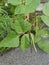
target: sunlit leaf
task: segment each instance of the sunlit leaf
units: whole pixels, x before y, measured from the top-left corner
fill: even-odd
[[[49,2],[47,3],[45,3],[43,9],[43,13],[48,16],[49,16]]]
[[[21,48],[22,50],[26,50],[28,47],[29,49],[30,43],[29,35],[27,34],[26,34],[22,36],[21,41]]]
[[[21,0],[8,0],[9,5],[10,4],[15,5],[21,4]]]
[[[45,38],[49,36],[49,29],[44,28],[44,29],[39,30],[37,34],[36,36],[35,34],[35,43],[38,43],[39,40],[40,42],[41,38]]]
[[[49,53],[49,40],[48,39],[44,39],[42,40],[37,43],[40,49],[48,53]]]
[[[15,23],[14,21],[12,28],[13,26],[13,30],[14,28],[16,32],[19,33],[23,33],[28,31],[31,30],[31,24],[27,21],[21,18],[17,19],[16,18]]]
[[[15,16],[16,14],[26,14],[26,13],[32,13],[35,12],[35,11],[38,6],[40,4],[40,0],[25,0],[25,5],[23,4],[17,6],[15,10]],[[30,1],[28,2],[28,1]],[[31,2],[29,3],[29,2]]]
[[[0,42],[0,47],[18,47],[19,45],[19,36],[18,36],[13,32],[10,33],[6,36],[8,37],[6,37],[1,41]]]
[[[49,26],[49,17],[44,15],[42,15],[41,18],[46,25]]]

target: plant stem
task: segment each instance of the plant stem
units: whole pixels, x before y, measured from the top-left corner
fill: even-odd
[[[36,16],[36,35],[38,32],[39,27],[38,24],[38,16]]]
[[[32,44],[35,50],[36,53],[37,51],[35,44],[34,36],[31,32],[30,34],[31,40],[31,46]]]

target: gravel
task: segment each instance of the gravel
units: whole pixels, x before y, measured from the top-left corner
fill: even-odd
[[[33,47],[32,52],[31,54],[30,49],[30,48],[25,51],[23,51],[19,48],[15,48],[17,49],[13,49],[3,54],[3,56],[0,56],[0,65],[49,65],[49,54],[47,54],[39,49],[40,48],[37,48],[38,52],[36,54]]]

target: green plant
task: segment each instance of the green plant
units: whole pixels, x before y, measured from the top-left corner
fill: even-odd
[[[44,5],[43,10],[43,15],[39,15],[37,14],[39,13],[35,12],[37,7],[39,6],[40,2],[40,0],[1,0],[0,3],[0,52],[2,52],[11,48],[17,47],[20,46],[22,50],[25,50],[31,46],[33,46],[36,52],[37,52],[36,45],[36,43],[39,47],[40,48],[46,52],[49,53],[49,45],[47,44],[49,44],[48,40],[45,40],[46,36],[47,38],[49,34],[49,30],[48,27],[45,27],[44,28],[45,23],[47,26],[49,26],[49,21],[48,23],[49,19],[48,17],[49,15],[49,11],[48,13],[49,9],[48,10],[49,6],[49,2]],[[32,17],[31,20],[29,14],[31,13],[35,13],[35,17]]]

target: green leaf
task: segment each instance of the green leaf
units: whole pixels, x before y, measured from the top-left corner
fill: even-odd
[[[3,28],[4,27],[2,23],[0,23],[0,35],[3,34],[4,31]]]
[[[8,0],[9,5],[10,4],[15,5],[21,4],[21,0]]]
[[[31,30],[31,24],[27,21],[21,18],[17,19],[16,18],[15,22],[14,22],[12,27],[14,28],[17,33],[23,33],[28,31]]]
[[[43,9],[43,13],[48,16],[49,16],[49,2],[47,3],[45,3]]]
[[[43,28],[45,29],[43,29],[39,32],[41,32],[41,37],[45,38],[49,36],[49,29]]]
[[[40,3],[40,0],[25,0],[25,5],[23,4],[17,6],[15,10],[15,15],[18,14],[22,14],[31,13],[35,12],[35,11],[37,7]]]
[[[1,11],[1,6],[0,8],[0,13]]]
[[[36,36],[35,34],[35,43],[39,43],[38,42],[41,38],[41,32],[39,30]]]
[[[10,33],[6,36],[8,37],[6,37],[1,41],[0,42],[0,47],[18,47],[19,45],[19,36],[18,36],[13,32]]]
[[[0,5],[0,13],[2,13],[2,9]]]
[[[21,41],[21,49],[23,50],[27,50],[25,49],[29,48],[30,44],[29,34],[26,34],[22,36]]]
[[[44,28],[44,29],[39,30],[37,34],[36,36],[35,34],[35,43],[37,43],[42,39],[40,38],[45,38],[49,36],[49,29]]]
[[[46,25],[49,26],[49,17],[47,16],[42,15],[41,18]]]
[[[37,43],[40,49],[44,51],[45,52],[49,53],[49,39],[45,39],[41,40]]]
[[[11,18],[7,15],[2,15],[4,16],[0,16],[0,27],[5,31],[10,32],[11,30],[12,22],[13,22],[12,18]]]
[[[4,31],[1,29],[0,30],[0,35],[3,34]]]

